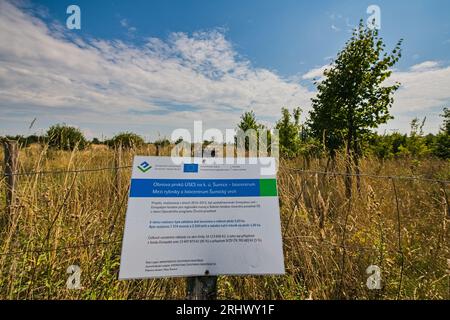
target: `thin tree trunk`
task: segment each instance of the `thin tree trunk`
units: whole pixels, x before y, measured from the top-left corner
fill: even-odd
[[[346,194],[347,198],[351,198],[352,188],[352,179],[350,175],[351,175],[352,155],[351,149],[353,137],[352,133],[353,133],[351,128],[350,130],[348,130],[346,146],[346,171],[345,182]]]
[[[356,133],[354,136],[354,161],[356,177],[357,189],[359,194],[361,194],[361,180],[359,175],[360,173],[359,163],[360,153],[357,139],[356,138]]]

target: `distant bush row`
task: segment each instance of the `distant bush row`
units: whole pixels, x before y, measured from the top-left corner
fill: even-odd
[[[359,142],[362,155],[373,155],[381,159],[387,159],[401,157],[411,157],[415,158],[436,157],[443,159],[450,159],[450,110],[444,107],[443,124],[438,134],[424,134],[422,129],[424,125],[425,119],[421,122],[416,118],[411,123],[411,131],[409,135],[396,132],[382,135],[374,132],[367,132]],[[45,135],[15,136],[8,136],[3,138],[15,140],[23,147],[36,143],[48,144],[52,149],[66,150],[83,149],[90,144],[99,145],[105,145],[112,148],[137,148],[146,144],[143,138],[137,134],[130,132],[122,132],[109,139],[101,141],[97,138],[88,141],[84,136],[81,130],[75,127],[62,124],[57,124],[49,128]],[[298,156],[315,157],[328,156],[329,152],[323,142],[312,134],[307,123],[301,124],[299,120],[301,108],[294,109],[292,116],[287,109],[283,107],[281,119],[276,123],[275,127],[279,132],[279,144],[281,156],[285,158],[293,158]],[[243,114],[237,128],[245,131],[249,129],[257,130],[267,127],[257,122],[255,113],[251,111]],[[162,138],[152,143],[157,147],[166,147],[172,143],[168,139]],[[205,145],[209,142],[204,141]]]
[[[146,144],[143,138],[137,134],[130,132],[123,132],[116,135],[112,138],[101,141],[97,138],[94,138],[90,141],[87,140],[81,130],[75,127],[63,124],[57,124],[52,126],[46,131],[45,135],[34,135],[24,136],[20,135],[12,136],[0,137],[0,139],[6,139],[18,141],[19,144],[24,147],[34,144],[46,144],[53,149],[66,150],[72,150],[76,149],[83,150],[90,144],[97,145],[106,145],[110,147],[133,148],[141,147]],[[170,140],[163,138],[154,142],[155,145],[164,146],[170,145]]]

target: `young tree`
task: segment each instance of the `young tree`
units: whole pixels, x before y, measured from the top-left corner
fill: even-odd
[[[242,131],[242,133],[249,133],[249,130],[254,130],[256,142],[257,144],[258,138],[258,130],[263,129],[264,129],[264,125],[260,124],[257,122],[255,113],[252,111],[248,111],[250,112],[244,112],[238,125],[237,124],[237,129]],[[249,143],[250,137],[245,138],[245,150],[249,152]],[[235,143],[237,143],[237,139],[235,139]]]
[[[156,148],[156,155],[159,156],[160,156],[161,150],[166,147],[170,145],[172,143],[167,138],[163,137],[158,139],[153,143]]]
[[[421,121],[416,116],[411,122],[411,129],[410,134],[406,141],[406,145],[400,148],[400,155],[407,156],[411,156],[415,158],[419,158],[424,157],[429,155],[430,151],[427,145],[427,139],[424,135],[423,127],[425,126],[426,117]]]
[[[444,108],[443,112],[445,112],[440,116],[444,118],[443,125],[439,133],[435,136],[435,140],[432,147],[433,151],[433,154],[440,158],[445,159],[450,159],[450,109]]]
[[[392,118],[388,112],[393,102],[393,93],[399,88],[399,84],[385,85],[385,81],[392,73],[391,69],[401,56],[400,48],[402,40],[398,42],[394,50],[390,53],[385,53],[385,44],[378,34],[378,30],[365,27],[362,20],[343,50],[339,52],[336,59],[329,70],[325,70],[325,79],[317,84],[318,94],[312,101],[313,109],[310,113],[310,128],[315,137],[323,141],[330,153],[331,157],[334,157],[336,150],[345,146],[347,157],[347,174],[351,174],[351,162],[355,164],[357,173],[359,172],[358,163],[361,152],[360,148],[362,139],[372,129],[376,128],[381,124]],[[351,194],[351,179],[347,178],[346,183],[347,196]]]
[[[263,125],[258,123],[256,119],[256,116],[253,110],[248,112],[244,112],[238,125],[236,126],[240,129],[244,132],[245,132],[250,129],[256,130],[260,129],[264,127]]]
[[[445,107],[443,110],[443,114],[440,116],[445,119],[443,121],[443,126],[441,129],[443,132],[449,135],[450,135],[450,109],[449,109]]]
[[[279,137],[279,142],[281,154],[286,157],[293,157],[297,156],[300,150],[301,146],[301,139],[300,135],[301,133],[300,120],[301,108],[296,108],[293,110],[292,117],[287,108],[282,108],[282,116],[280,120],[276,123],[276,129],[278,129]]]

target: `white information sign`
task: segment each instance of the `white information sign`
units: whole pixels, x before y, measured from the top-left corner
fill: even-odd
[[[262,175],[261,158],[254,164],[237,164],[209,164],[199,159],[179,164],[170,157],[148,157],[136,156],[134,160],[122,250],[119,279],[188,276],[217,275],[284,274],[284,269],[276,175]]]

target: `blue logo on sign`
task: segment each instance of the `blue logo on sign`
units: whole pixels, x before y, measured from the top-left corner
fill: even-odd
[[[184,164],[184,172],[191,173],[197,173],[198,171],[198,164]]]
[[[153,167],[151,166],[150,166],[148,162],[145,161],[141,163],[138,167],[139,170],[144,173],[151,169]]]

